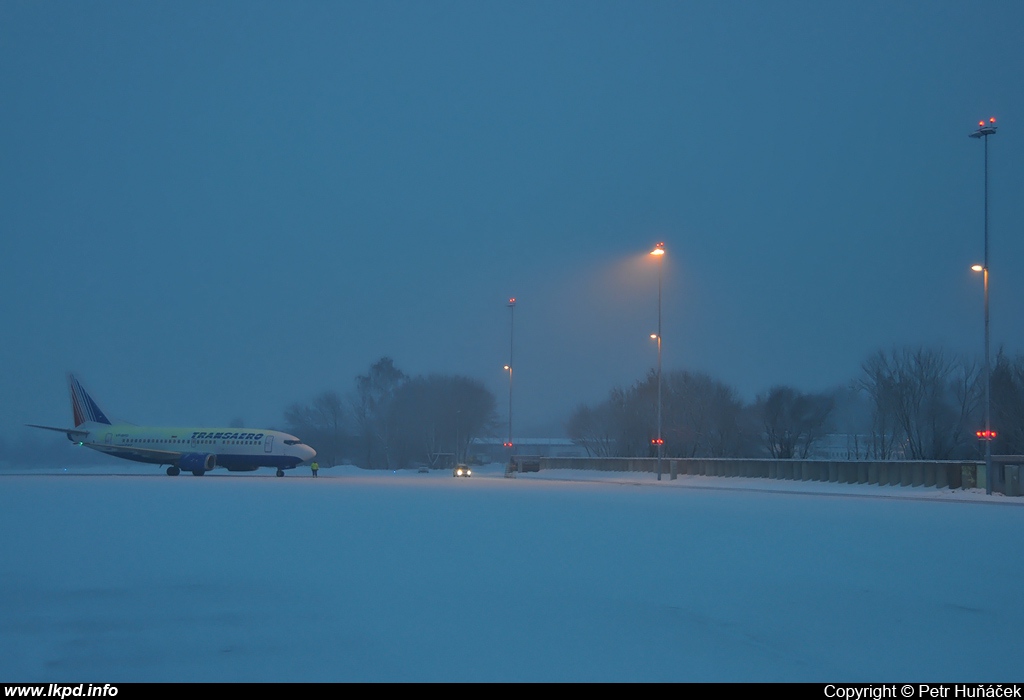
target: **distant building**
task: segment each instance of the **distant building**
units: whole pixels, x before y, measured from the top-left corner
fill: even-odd
[[[514,438],[512,452],[519,455],[533,455],[547,457],[587,457],[587,452],[584,448],[573,443],[572,439],[564,438]],[[505,447],[505,440],[498,438],[475,438],[470,442],[469,451],[472,459],[481,463],[499,462],[506,462],[510,454],[509,448]]]
[[[831,433],[816,439],[811,445],[807,458],[811,459],[836,461],[849,460],[866,460],[881,459],[876,454],[876,449],[873,436],[869,434],[841,433]],[[904,459],[904,453],[902,444],[894,447],[888,459]]]

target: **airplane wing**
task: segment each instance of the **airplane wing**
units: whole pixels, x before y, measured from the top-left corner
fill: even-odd
[[[80,441],[88,436],[88,431],[74,429],[46,426],[30,424],[26,424],[27,427],[32,427],[59,432],[66,433],[69,440],[74,441]]]
[[[111,455],[139,461],[160,464],[176,463],[183,453],[179,451],[171,451],[143,448],[135,446],[111,445],[97,443],[88,445],[94,449]],[[89,436],[89,432],[82,430],[49,426],[26,424],[28,428],[31,427],[65,433],[72,442],[80,442]]]

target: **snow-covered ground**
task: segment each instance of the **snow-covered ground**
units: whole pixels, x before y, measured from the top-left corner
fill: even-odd
[[[469,479],[453,479],[449,472],[369,472],[350,467],[323,469],[315,481],[304,468],[277,479],[272,472],[169,477],[154,467],[112,461],[111,465],[0,471],[0,681],[1020,681],[1024,655],[1024,500],[969,491],[688,476],[656,482],[653,475],[550,471],[504,479],[500,464],[481,468]]]

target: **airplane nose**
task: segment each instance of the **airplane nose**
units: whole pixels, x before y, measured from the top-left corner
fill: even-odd
[[[316,455],[316,450],[308,446],[304,445],[302,450],[303,458],[302,462],[308,462],[312,460]]]

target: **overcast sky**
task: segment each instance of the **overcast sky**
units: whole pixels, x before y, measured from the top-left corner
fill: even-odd
[[[816,392],[856,378],[861,362],[876,349],[923,344],[982,355],[982,281],[968,268],[983,255],[983,144],[967,137],[980,119],[996,115],[1001,130],[990,141],[992,343],[1024,353],[1024,51],[1024,3],[958,2],[16,2],[0,2],[0,323],[0,425],[71,424],[64,373],[74,369],[107,413],[139,423],[281,425],[285,406],[329,388],[349,393],[355,376],[385,354],[407,373],[456,372],[483,380],[506,407],[510,320],[507,299],[515,295],[515,433],[551,430],[577,403],[600,401],[614,385],[629,385],[655,365],[658,271],[649,249],[664,240],[664,368],[706,371],[750,399],[779,382]]]

